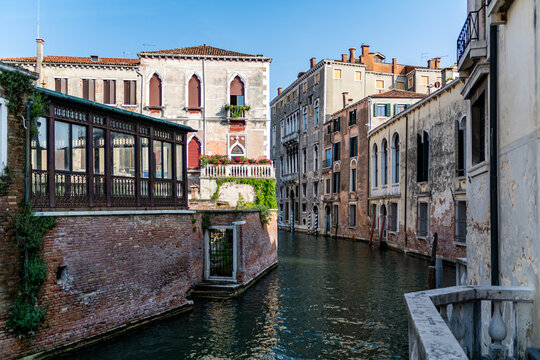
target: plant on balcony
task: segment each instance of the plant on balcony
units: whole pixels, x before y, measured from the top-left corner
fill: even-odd
[[[251,159],[241,156],[234,156],[230,157],[225,155],[201,155],[199,159],[200,161],[200,166],[204,168],[208,165],[216,165],[241,164],[258,165],[271,164],[271,160],[266,158],[256,159]]]
[[[233,182],[239,184],[247,184],[252,186],[255,192],[256,197],[254,204],[257,205],[263,205],[269,208],[273,209],[277,208],[277,202],[275,190],[275,179],[244,178],[228,177],[229,178],[216,179],[217,188],[215,192],[212,196],[212,200],[216,200],[219,198],[220,190],[221,185],[228,182]]]
[[[247,105],[234,105],[226,104],[225,103],[224,108],[229,111],[229,114],[231,118],[241,118],[245,117],[245,111],[249,111],[251,106]]]

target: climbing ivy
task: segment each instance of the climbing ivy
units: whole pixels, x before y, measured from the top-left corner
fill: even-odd
[[[33,333],[46,319],[47,306],[40,305],[38,301],[38,292],[41,286],[47,277],[47,267],[43,259],[42,254],[43,237],[46,232],[54,227],[56,223],[56,219],[52,217],[35,217],[31,204],[26,204],[21,200],[19,204],[19,209],[10,219],[10,233],[21,253],[22,267],[22,276],[18,288],[18,296],[10,312],[7,325],[10,330],[24,336]]]
[[[7,195],[9,185],[10,185],[12,178],[10,170],[8,167],[5,167],[3,171],[0,174],[0,196],[4,196]]]
[[[275,180],[273,179],[240,178],[232,177],[227,177],[229,178],[216,179],[217,184],[217,188],[215,192],[212,196],[213,201],[219,198],[219,193],[221,185],[228,182],[233,182],[239,184],[246,184],[251,185],[254,189],[256,196],[255,205],[265,205],[268,209],[273,209],[277,208],[277,203],[275,189]]]

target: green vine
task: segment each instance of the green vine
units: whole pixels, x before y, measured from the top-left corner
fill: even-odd
[[[41,286],[47,277],[47,267],[42,256],[43,237],[46,232],[54,227],[56,223],[56,219],[52,217],[35,217],[32,206],[20,201],[18,212],[11,216],[11,225],[10,232],[14,239],[21,253],[21,257],[23,264],[22,278],[19,282],[18,290],[18,296],[10,312],[7,324],[8,328],[20,335],[26,335],[34,333],[46,319],[47,306],[38,304],[38,292]]]
[[[6,166],[2,172],[0,174],[0,196],[6,196],[8,192],[8,188],[11,183],[12,179],[11,171],[10,171],[9,167]]]
[[[265,205],[268,209],[273,209],[277,208],[277,203],[275,189],[275,179],[267,179],[245,178],[227,177],[229,178],[216,179],[217,187],[215,193],[211,196],[212,200],[216,200],[219,198],[220,190],[221,185],[228,182],[233,182],[239,184],[247,184],[252,186],[255,192],[256,196],[254,204],[257,205]]]
[[[203,215],[202,217],[201,228],[204,230],[208,229],[210,227],[211,223],[210,224],[210,219],[207,215]]]

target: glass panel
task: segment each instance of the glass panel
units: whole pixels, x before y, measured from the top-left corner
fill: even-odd
[[[103,175],[105,172],[105,129],[93,128],[94,164],[94,173],[98,175]]]
[[[70,160],[71,153],[69,149],[70,141],[70,126],[68,123],[57,121],[55,121],[55,170],[65,170],[70,171],[71,158]]]
[[[176,145],[176,177],[177,181],[182,181],[183,179],[183,158],[184,154],[183,145]]]
[[[172,145],[171,143],[163,142],[163,149],[162,147],[163,155],[163,168],[164,174],[163,178],[166,179],[172,179]]]
[[[155,168],[155,178],[163,178],[162,154],[162,142],[160,141],[154,140],[153,143],[154,154]]]
[[[86,172],[86,127],[78,125],[71,125],[72,129],[71,133],[72,137],[72,171],[79,172]]]
[[[37,120],[38,129],[36,134],[32,137],[31,146],[32,170],[47,170],[47,119],[42,117]]]
[[[116,132],[111,132],[110,134],[112,149],[112,154],[113,176],[135,177],[135,136]]]
[[[140,156],[141,160],[141,172],[140,176],[143,178],[148,178],[149,176],[149,139],[147,138],[142,138],[140,139],[141,145],[141,152]]]

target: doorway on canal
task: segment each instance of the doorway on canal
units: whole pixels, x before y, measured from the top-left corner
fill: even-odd
[[[192,312],[153,323],[148,326],[66,356],[65,359],[119,359],[142,360],[218,358],[233,359],[269,358],[285,359],[310,358],[339,359],[350,358],[371,359],[408,357],[408,327],[403,293],[426,289],[428,260],[405,255],[395,251],[381,251],[369,247],[367,243],[287,232],[279,232],[279,266],[237,298],[228,300],[197,300]],[[454,267],[444,267],[444,286],[453,286],[455,281]]]

